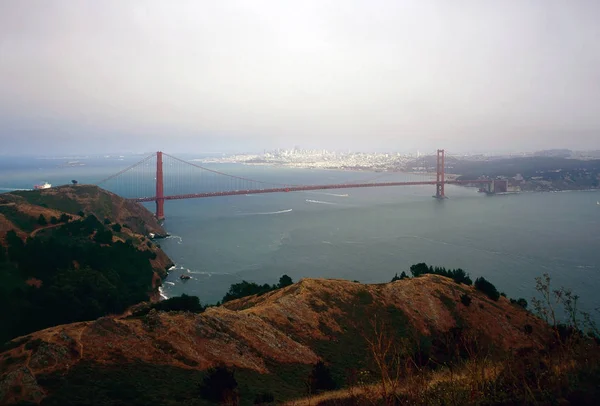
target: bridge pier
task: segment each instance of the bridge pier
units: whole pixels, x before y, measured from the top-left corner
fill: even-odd
[[[156,218],[160,221],[164,220],[164,194],[163,171],[163,153],[160,151],[157,152],[156,181],[156,201]]]

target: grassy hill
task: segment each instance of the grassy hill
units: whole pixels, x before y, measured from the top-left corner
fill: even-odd
[[[84,320],[90,320],[108,314],[122,313],[129,306],[145,300],[157,300],[161,280],[172,263],[166,254],[153,242],[147,238],[147,233],[166,234],[160,225],[143,206],[126,200],[94,186],[62,186],[55,189],[0,194],[0,273],[3,277],[0,286],[0,306],[3,310],[0,314],[0,342],[49,326]]]
[[[36,213],[48,209],[73,215],[80,213],[93,214],[100,220],[109,219],[114,223],[125,225],[136,234],[145,235],[152,233],[163,237],[167,233],[153,215],[141,205],[122,198],[108,191],[92,185],[65,185],[47,189],[28,191],[17,191],[0,195],[0,205],[3,201],[17,203],[20,207],[20,211],[32,211],[31,214],[37,219]]]
[[[202,397],[202,383],[221,366],[233,371],[241,404],[252,404],[265,393],[279,402],[300,399],[307,394],[316,363],[323,361],[337,387],[373,388],[381,380],[383,364],[389,363],[402,379],[430,379],[434,374],[465,373],[470,361],[485,360],[482,366],[496,369],[489,382],[501,376],[507,385],[505,360],[537,359],[548,355],[549,343],[555,343],[553,329],[540,319],[501,296],[496,302],[473,287],[458,284],[448,278],[436,275],[426,275],[384,284],[366,285],[342,280],[306,279],[287,287],[263,294],[231,301],[200,313],[151,311],[137,316],[116,316],[54,327],[9,342],[1,356],[0,403],[24,401],[46,404],[90,403],[99,404],[214,404]],[[338,396],[337,401],[363,405],[367,398]],[[590,350],[598,350],[595,341],[583,340]],[[381,394],[378,388],[368,398],[375,401]],[[462,399],[470,392],[464,388],[460,393]],[[422,393],[440,388],[426,386]],[[529,354],[519,359],[515,354]]]

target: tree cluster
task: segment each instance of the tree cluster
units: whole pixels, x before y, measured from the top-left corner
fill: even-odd
[[[241,298],[253,295],[261,295],[293,284],[292,278],[287,275],[282,275],[278,284],[271,285],[267,284],[260,285],[253,282],[242,281],[241,283],[232,284],[229,290],[223,298],[222,303]]]
[[[486,295],[491,299],[495,301],[499,299],[500,295],[496,288],[492,283],[488,281],[483,277],[478,277],[475,281],[474,285],[476,289],[480,291]]]
[[[448,277],[452,279],[459,284],[472,285],[472,281],[469,275],[464,270],[460,268],[454,269],[447,269],[444,267],[435,267],[429,266],[425,263],[418,263],[410,267],[410,271],[414,278],[426,274],[433,274]]]
[[[48,233],[37,235],[24,241],[12,230],[6,234],[6,248],[0,246],[0,273],[4,280],[0,287],[0,326],[0,342],[41,329],[60,324],[93,319],[109,314],[122,313],[128,306],[147,300],[151,287],[153,272],[150,262],[151,251],[139,251],[131,244],[112,242],[112,233],[95,216],[91,215],[82,220],[72,221],[50,229]]]

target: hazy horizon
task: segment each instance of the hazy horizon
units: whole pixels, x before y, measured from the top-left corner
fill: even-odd
[[[415,0],[411,1],[308,1],[297,3],[270,1],[115,1],[40,1],[23,0],[0,2],[0,155],[94,155],[162,150],[174,153],[239,153],[281,148],[333,149],[372,152],[430,152],[443,147],[450,153],[512,152],[551,149],[598,150],[600,138],[600,26],[600,2],[590,0],[478,1]]]

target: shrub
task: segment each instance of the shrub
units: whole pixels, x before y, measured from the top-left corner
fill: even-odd
[[[355,293],[355,295],[359,303],[363,305],[368,305],[372,303],[373,301],[373,297],[370,292],[361,289]]]
[[[325,390],[332,390],[336,388],[336,384],[332,377],[329,369],[322,361],[318,361],[314,366],[309,377],[310,387],[312,393]]]
[[[461,295],[461,302],[464,306],[468,306],[471,304],[472,300],[472,299],[469,295],[465,294]]]
[[[46,219],[43,214],[40,214],[37,221],[39,225],[40,225],[44,226],[48,224],[48,223]]]
[[[86,214],[82,211],[80,211],[77,213],[80,217],[84,217],[85,215]]]
[[[274,397],[272,393],[264,392],[263,393],[257,394],[256,395],[254,400],[254,404],[258,404],[258,405],[262,404],[273,403],[274,401]]]
[[[267,284],[259,285],[253,282],[242,281],[241,283],[233,284],[230,287],[229,291],[225,295],[222,300],[223,303],[236,299],[257,294],[260,295],[271,291],[277,288],[276,286],[271,286]]]
[[[412,273],[413,277],[417,277],[422,275],[428,273],[429,269],[427,265],[424,263],[420,263],[412,265],[411,264],[410,271]]]
[[[481,277],[476,279],[475,284],[475,288],[480,291],[486,295],[491,299],[495,301],[499,299],[500,295],[495,286],[484,278],[485,277]]]
[[[469,276],[464,270],[460,268],[454,269],[447,269],[444,267],[436,267],[428,266],[424,263],[421,263],[410,266],[410,271],[414,277],[416,277],[427,274],[433,274],[451,278],[457,283],[461,284],[472,285],[472,281]],[[392,281],[398,280],[396,275]],[[403,279],[401,274],[399,279]],[[402,274],[407,277],[405,273]]]
[[[468,285],[472,285],[472,281],[469,276],[463,269],[459,268],[454,270],[450,270],[448,276],[452,278],[455,282],[460,284],[461,283]]]
[[[398,280],[402,280],[408,278],[408,275],[403,271],[402,271],[400,276],[396,273],[394,277],[392,278],[391,282],[394,282]]]
[[[200,312],[204,311],[204,307],[202,306],[198,297],[196,296],[190,296],[185,294],[181,294],[183,295],[170,298],[159,302],[152,305],[152,309],[153,308],[160,311],[181,311]]]
[[[111,244],[112,242],[113,235],[111,231],[109,230],[98,230],[94,238],[95,241],[101,244]]]
[[[112,226],[112,230],[116,232],[120,232],[122,228],[122,226],[120,224],[116,223]]]
[[[105,218],[104,220],[104,224],[107,225],[108,225],[112,222],[111,221],[109,218]]]
[[[293,282],[292,278],[285,274],[280,277],[278,287],[281,288],[292,285],[293,283]]]
[[[237,398],[238,396],[237,390],[238,384],[234,376],[234,372],[223,366],[218,366],[218,367],[210,369],[207,376],[203,380],[202,384],[200,384],[200,395],[205,399],[217,402],[223,402],[230,401]]]

